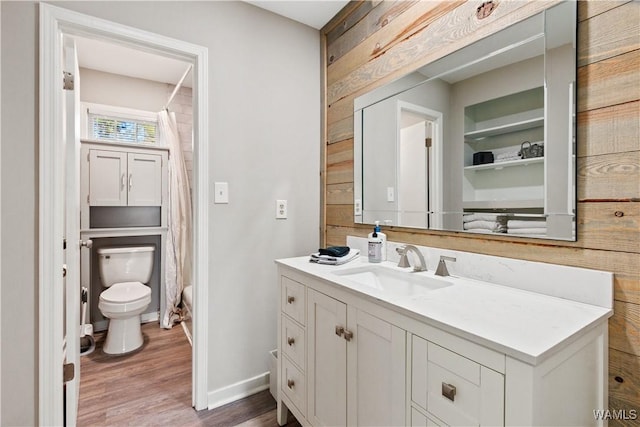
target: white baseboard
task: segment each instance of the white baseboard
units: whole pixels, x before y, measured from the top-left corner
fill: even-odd
[[[208,392],[208,409],[210,410],[249,396],[264,390],[269,389],[270,382],[269,381],[270,372],[266,372],[259,375],[213,391]]]

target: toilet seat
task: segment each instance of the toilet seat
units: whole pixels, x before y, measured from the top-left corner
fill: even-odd
[[[99,299],[99,309],[105,317],[111,318],[116,315],[119,316],[141,309],[145,309],[151,302],[151,289],[140,282],[122,282],[113,285],[101,293]]]
[[[100,299],[105,302],[114,303],[132,303],[143,299],[151,295],[151,288],[139,282],[123,282],[121,283],[116,283],[104,291],[100,295]]]

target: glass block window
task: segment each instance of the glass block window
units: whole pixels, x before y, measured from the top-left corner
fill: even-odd
[[[157,141],[157,123],[155,122],[128,118],[124,118],[100,114],[95,114],[89,111],[88,117],[90,138],[95,140],[136,143],[149,144],[155,144]]]

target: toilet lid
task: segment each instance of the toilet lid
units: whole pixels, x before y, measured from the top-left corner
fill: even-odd
[[[100,294],[100,299],[107,302],[118,303],[130,303],[144,298],[150,296],[151,292],[150,288],[139,282],[124,282],[120,283],[116,283]]]

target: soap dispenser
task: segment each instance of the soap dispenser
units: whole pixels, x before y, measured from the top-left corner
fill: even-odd
[[[378,236],[377,231],[377,227],[374,227],[373,232],[368,234],[368,261],[371,263],[378,263],[382,261],[382,239]]]
[[[373,232],[368,234],[368,256],[369,262],[378,263],[386,260],[386,235],[380,231],[379,221],[375,221],[375,226]]]

